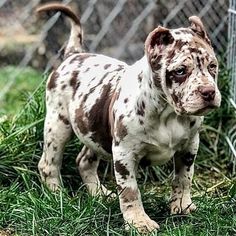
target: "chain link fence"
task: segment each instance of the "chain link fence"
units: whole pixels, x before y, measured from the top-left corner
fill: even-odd
[[[228,36],[229,40],[228,45],[228,56],[227,60],[229,71],[230,69],[231,88],[232,94],[231,92],[232,97],[230,101],[235,110],[235,116],[236,114],[236,1],[234,0],[230,0],[230,4],[228,12],[229,17],[228,28]],[[230,130],[226,139],[232,152],[233,173],[234,175],[236,172],[236,120],[235,122]]]

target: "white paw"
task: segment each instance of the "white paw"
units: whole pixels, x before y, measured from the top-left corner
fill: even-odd
[[[191,212],[196,210],[196,205],[193,203],[192,202],[190,197],[184,197],[180,198],[172,198],[176,200],[170,203],[170,206],[171,214],[190,214]]]
[[[59,190],[60,186],[60,184],[57,178],[53,178],[47,177],[46,180],[46,184],[49,189],[54,192]]]
[[[137,229],[139,233],[149,233],[160,228],[159,226],[155,221],[150,219],[148,215],[144,212],[139,210],[129,210],[129,213],[125,212],[124,217],[126,224],[126,230],[129,230],[131,226],[133,226]]]

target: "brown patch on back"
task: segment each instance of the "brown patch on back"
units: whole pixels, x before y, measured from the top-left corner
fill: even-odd
[[[47,85],[48,90],[50,90],[56,87],[56,81],[59,76],[59,73],[57,71],[53,71],[50,76],[49,81]]]

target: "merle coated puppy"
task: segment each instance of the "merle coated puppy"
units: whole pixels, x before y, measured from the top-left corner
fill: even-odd
[[[44,130],[44,150],[38,166],[42,178],[51,190],[56,190],[60,184],[60,171],[64,146],[73,131],[84,145],[77,158],[78,169],[85,184],[91,194],[111,194],[100,182],[97,174],[97,170],[100,158],[113,159],[121,211],[127,225],[133,224],[140,232],[149,232],[160,227],[145,213],[136,179],[136,171],[140,162],[158,165],[173,159],[175,172],[172,184],[172,191],[170,204],[171,214],[182,213],[187,214],[196,208],[191,199],[190,191],[194,168],[194,161],[197,154],[199,143],[199,130],[204,114],[220,106],[221,96],[217,86],[218,62],[202,22],[196,15],[189,18],[191,25],[187,28],[170,29],[159,26],[149,33],[145,42],[145,52],[143,57],[131,66],[121,61],[102,55],[83,52],[82,47],[82,32],[79,18],[73,13],[69,7],[58,4],[48,4],[38,8],[38,12],[53,10],[61,11],[71,19],[71,35],[65,51],[65,60],[48,78],[46,93],[47,111]]]

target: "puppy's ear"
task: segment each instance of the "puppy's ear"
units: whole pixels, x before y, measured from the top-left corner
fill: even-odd
[[[188,18],[190,19],[189,20],[191,24],[190,29],[192,29],[197,35],[203,39],[210,45],[211,45],[211,42],[207,34],[204,26],[200,18],[196,16],[192,16]]]
[[[160,60],[166,47],[174,42],[174,39],[169,29],[159,26],[150,33],[149,34],[145,42],[145,52],[148,58],[148,60],[153,70],[154,71],[158,70]]]

